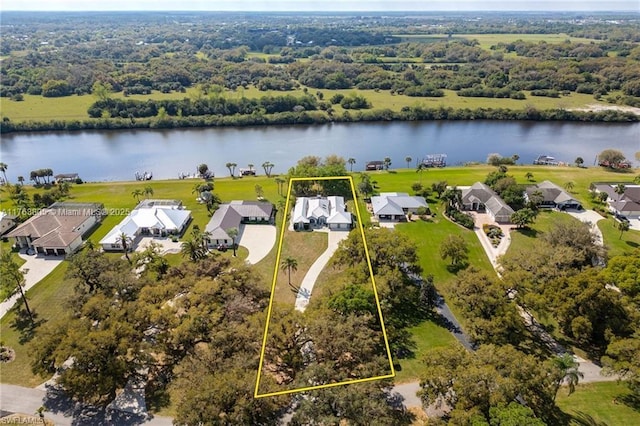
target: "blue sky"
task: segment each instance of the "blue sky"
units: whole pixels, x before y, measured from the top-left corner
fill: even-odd
[[[88,10],[186,10],[265,11],[348,11],[411,10],[433,11],[442,10],[585,10],[589,11],[606,10],[627,10],[640,11],[640,0],[467,0],[299,0],[134,0],[3,0],[0,10],[65,10],[69,11]]]

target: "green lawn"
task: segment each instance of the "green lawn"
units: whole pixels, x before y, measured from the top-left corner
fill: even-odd
[[[64,261],[49,275],[42,280],[39,284],[27,292],[30,307],[36,315],[36,321],[54,321],[65,316],[66,311],[64,307],[65,302],[73,292],[73,286],[68,284],[64,278],[68,264]],[[28,343],[20,345],[21,333],[14,325],[16,318],[16,309],[14,308],[0,320],[0,329],[3,343],[13,348],[16,353],[16,360],[8,364],[0,363],[0,375],[2,383],[6,383],[34,387],[42,383],[45,379],[31,373],[30,364],[30,354],[31,350]],[[15,306],[21,309],[23,305],[20,300]]]
[[[394,36],[401,37],[403,42],[434,42],[460,39],[473,40],[477,40],[482,48],[489,49],[493,46],[499,43],[508,43],[520,40],[527,42],[532,42],[536,43],[542,41],[549,43],[562,43],[568,40],[574,43],[581,43],[600,42],[599,40],[575,37],[560,33],[562,34],[459,34],[453,35],[450,40],[447,34],[430,34],[426,35],[414,34],[399,34]]]
[[[431,321],[425,321],[420,324],[407,330],[411,333],[416,346],[414,358],[399,360],[400,368],[396,368],[396,377],[394,381],[397,383],[403,383],[413,381],[419,379],[422,368],[422,359],[427,352],[435,348],[458,344],[451,333],[446,329]]]
[[[425,274],[433,274],[438,288],[448,300],[454,292],[453,283],[455,275],[447,270],[447,263],[439,257],[439,245],[446,236],[453,233],[462,235],[468,243],[470,250],[470,264],[484,270],[493,271],[475,235],[445,219],[436,200],[430,200],[431,207],[438,211],[431,222],[420,221],[398,225],[397,230],[417,243],[420,262]],[[196,203],[192,188],[199,180],[171,180],[167,181],[93,183],[72,186],[70,199],[74,201],[103,202],[106,208],[134,208],[136,201],[130,192],[150,185],[154,190],[153,198],[167,198],[180,199],[193,213],[194,219],[192,223],[204,228],[209,219],[205,206]],[[427,170],[420,175],[411,169],[371,172],[379,191],[396,191],[411,192],[411,184],[422,180],[424,187],[443,179],[452,185],[468,185],[485,177],[495,167],[485,166],[469,166]],[[615,173],[599,168],[519,166],[510,168],[509,172],[521,183],[526,183],[525,174],[531,172],[536,183],[548,179],[562,185],[569,181],[575,182],[574,195],[589,206],[588,195],[589,183],[597,181],[631,181],[634,175]],[[28,293],[32,305],[41,319],[50,320],[62,315],[63,300],[73,291],[63,279],[67,264],[64,264]],[[18,333],[11,328],[15,313],[9,313],[0,323],[3,341],[16,349],[17,361],[7,365],[0,365],[2,382],[33,386],[43,381],[30,373],[28,354],[28,346],[18,344]],[[431,322],[426,321],[410,330],[417,345],[416,358],[401,361],[397,380],[406,381],[418,377],[420,358],[429,348],[455,343],[453,337],[444,329]],[[255,198],[255,184],[262,185],[266,198],[275,203],[281,199],[274,178],[259,176],[239,179],[216,178],[214,191],[225,201]],[[606,241],[614,253],[640,243],[640,231],[627,231],[620,240],[618,231],[613,228],[612,219],[599,223]],[[263,277],[265,287],[270,287],[274,268],[276,251],[275,246],[269,255],[254,268]],[[558,220],[573,220],[567,215],[551,212],[541,214],[534,227],[542,231]],[[90,238],[96,242],[121,220],[122,216],[108,216]],[[529,240],[514,234],[512,246],[527,245]],[[0,201],[7,209],[13,206],[4,193],[0,193]],[[172,265],[183,260],[180,255],[172,255],[168,258]],[[464,322],[455,306],[450,306],[464,326]],[[39,190],[26,186],[28,194]],[[239,255],[242,259],[246,254],[241,247]],[[279,212],[278,227],[282,218]],[[298,251],[292,246],[292,254]],[[514,153],[501,153],[508,156]]]
[[[373,109],[388,109],[399,112],[403,107],[419,105],[430,108],[446,107],[475,109],[483,107],[504,108],[518,110],[523,109],[531,105],[539,109],[572,108],[584,107],[591,104],[608,105],[604,102],[595,100],[592,95],[575,93],[557,98],[539,97],[527,95],[525,101],[506,98],[494,99],[466,97],[459,97],[453,90],[444,90],[446,96],[437,98],[426,98],[392,94],[388,91],[346,89],[336,90],[307,88],[310,93],[323,92],[325,101],[339,93],[344,95],[356,92],[366,97],[371,103]],[[92,95],[73,96],[50,98],[34,95],[24,95],[24,101],[14,101],[7,98],[1,98],[1,117],[7,117],[16,122],[28,121],[77,120],[90,119],[87,113],[88,107],[96,101]],[[261,91],[251,85],[246,89],[240,88],[235,91],[225,91],[227,98],[257,98],[269,95],[282,95],[291,94],[297,96],[303,95],[305,87],[290,91]],[[154,92],[149,95],[131,95],[127,99],[145,100],[150,99],[182,99],[191,95],[194,89],[190,89],[185,93],[176,92],[168,93]],[[338,113],[345,112],[341,105],[333,105],[334,110]],[[112,97],[123,98],[122,93],[115,93]]]
[[[575,392],[569,396],[565,387],[560,390],[557,399],[557,405],[566,413],[577,419],[583,419],[584,423],[575,423],[582,425],[604,425],[617,426],[636,425],[640,424],[640,401],[633,398],[631,393],[625,385],[615,382],[601,382],[578,385]]]
[[[609,256],[613,256],[620,255],[638,248],[640,247],[640,232],[631,230],[621,234],[617,227],[617,222],[611,217],[598,221],[597,225],[603,234],[603,238],[608,249]]]

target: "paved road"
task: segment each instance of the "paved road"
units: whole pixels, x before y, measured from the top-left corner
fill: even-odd
[[[295,306],[296,310],[304,312],[309,302],[313,288],[318,277],[334,253],[337,249],[340,242],[348,237],[350,231],[328,231],[328,247],[317,259],[311,266],[303,279],[296,297]]]
[[[150,418],[124,415],[123,413],[113,413],[106,410],[75,403],[58,393],[6,384],[0,384],[0,409],[6,413],[18,413],[33,415],[39,407],[46,406],[45,418],[51,420],[57,425],[116,425],[120,426],[146,424],[150,425],[169,426],[173,424],[172,418],[158,416]]]
[[[25,292],[34,286],[57,267],[64,259],[62,256],[46,256],[41,254],[35,255],[28,255],[21,253],[18,255],[27,262],[20,268],[22,271],[26,271],[25,278],[25,283],[24,290]],[[2,318],[14,305],[19,298],[20,300],[20,292],[0,303],[0,318]]]

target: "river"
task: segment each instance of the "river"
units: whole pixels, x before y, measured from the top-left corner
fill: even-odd
[[[72,133],[38,133],[6,135],[0,141],[0,160],[8,165],[7,177],[13,183],[20,174],[29,180],[30,171],[50,167],[54,173],[78,173],[84,181],[108,181],[133,180],[136,171],[151,171],[155,179],[174,179],[181,173],[194,173],[198,164],[205,163],[219,176],[229,175],[225,163],[237,163],[240,169],[251,163],[262,173],[261,163],[268,161],[274,164],[273,173],[285,173],[300,158],[307,155],[325,156],[334,153],[346,158],[353,157],[356,161],[354,170],[362,170],[367,161],[391,157],[393,168],[408,167],[404,157],[412,157],[412,168],[417,158],[430,154],[447,154],[449,165],[471,162],[485,162],[488,154],[498,153],[504,156],[520,155],[519,162],[529,164],[540,154],[550,155],[561,161],[572,162],[579,156],[585,160],[585,165],[592,165],[597,154],[605,148],[619,149],[631,160],[640,148],[640,123],[581,123],[490,121],[431,121],[427,122],[347,123],[306,126],[282,126],[227,128],[76,132]]]

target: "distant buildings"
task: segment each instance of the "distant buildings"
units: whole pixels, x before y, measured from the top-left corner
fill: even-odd
[[[36,214],[7,234],[8,237],[15,238],[17,246],[23,249],[31,249],[38,253],[50,255],[66,255],[75,252],[82,244],[84,236],[96,225],[101,222],[104,214],[104,205],[97,203],[81,203],[57,202]]]
[[[599,183],[594,185],[594,189],[598,192],[607,194],[607,202],[609,206],[609,210],[618,217],[623,217],[629,219],[640,219],[640,185],[623,185],[625,191],[620,194],[616,193],[619,184]]]
[[[228,204],[222,204],[214,214],[207,225],[205,230],[208,234],[208,245],[213,248],[221,245],[232,246],[233,240],[227,233],[228,229],[235,228],[239,230],[241,224],[251,223],[268,224],[272,223],[274,212],[273,204],[266,202],[244,201],[235,200]]]
[[[374,215],[380,220],[384,220],[399,221],[404,219],[408,213],[417,213],[417,209],[429,207],[424,197],[414,196],[410,196],[406,193],[388,192],[390,193],[382,193],[378,196],[371,197],[371,203]]]
[[[294,230],[307,230],[315,228],[327,227],[332,230],[347,230],[352,228],[352,214],[346,211],[344,198],[340,196],[335,196],[323,197],[319,196],[317,197],[298,197],[292,214],[291,221]]]
[[[383,170],[384,168],[384,163],[383,161],[379,161],[375,160],[377,161],[370,161],[366,163],[365,170],[370,171]]]
[[[131,247],[135,246],[137,238],[143,236],[164,237],[168,235],[178,235],[182,233],[188,224],[191,218],[191,212],[183,208],[181,201],[175,200],[154,200],[149,199],[143,201],[103,238],[99,243],[105,251],[123,251],[123,245],[122,238],[124,234],[131,242]]]

